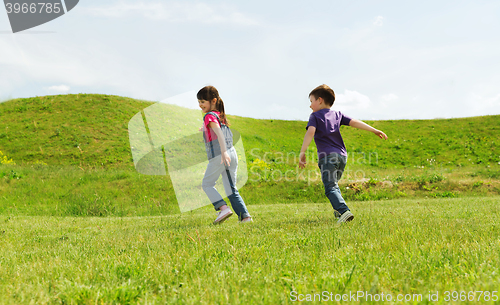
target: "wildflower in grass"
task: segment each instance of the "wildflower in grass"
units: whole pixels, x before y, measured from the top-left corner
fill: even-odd
[[[250,166],[252,169],[267,170],[265,169],[269,170],[270,168],[270,167],[266,162],[262,160],[257,158],[250,164]]]
[[[47,166],[48,164],[42,161],[38,160],[37,159],[34,163],[33,161],[33,165],[40,166]]]
[[[0,151],[0,164],[11,164],[15,165],[16,163],[11,159],[10,159]]]

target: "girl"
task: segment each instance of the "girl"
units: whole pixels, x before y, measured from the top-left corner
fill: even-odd
[[[229,128],[224,109],[224,104],[216,88],[212,86],[206,86],[197,93],[197,97],[200,107],[204,114],[204,120],[203,132],[207,154],[209,161],[203,180],[202,185],[203,189],[218,212],[214,224],[222,223],[233,214],[221,196],[215,188],[216,181],[222,173],[224,189],[235,213],[238,215],[240,222],[251,222],[252,219],[246,208],[245,204],[236,187],[236,178],[238,157],[235,149],[232,144],[232,134]]]

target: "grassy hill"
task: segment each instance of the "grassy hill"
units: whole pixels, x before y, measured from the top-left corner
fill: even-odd
[[[11,100],[0,104],[0,151],[17,165],[0,164],[0,212],[16,213],[89,215],[130,214],[147,214],[168,213],[175,211],[175,198],[168,176],[143,176],[135,171],[129,143],[128,124],[132,116],[154,103],[116,96],[92,94],[35,97]],[[500,115],[457,119],[365,121],[383,131],[390,137],[386,142],[369,133],[344,126],[342,131],[349,154],[348,166],[341,185],[344,195],[350,200],[384,199],[405,196],[457,196],[463,194],[499,194],[500,188],[496,179],[500,177],[500,153],[497,149],[498,136],[500,129]],[[305,131],[306,121],[260,120],[229,115],[231,127],[240,132],[244,143],[251,178],[241,191],[249,203],[294,202],[325,202],[320,180],[309,177],[286,180],[282,174],[291,171],[299,178],[296,161]],[[308,174],[317,172],[314,143],[309,150],[311,160],[306,169]],[[201,111],[183,109],[187,113],[201,117]],[[170,106],[175,111],[180,107]],[[268,194],[264,200],[262,193]]]
[[[131,158],[127,127],[132,116],[154,103],[116,96],[92,94],[46,96],[11,100],[0,104],[0,148],[4,153],[20,163],[24,162],[43,161],[48,164],[80,165],[131,166]],[[362,153],[368,154],[378,153],[378,162],[370,162],[372,166],[390,167],[437,166],[497,165],[500,160],[500,152],[497,148],[500,131],[500,116],[485,116],[481,117],[454,119],[378,121],[365,121],[386,132],[390,138],[385,142],[365,132],[344,126],[342,131],[347,148],[352,157],[358,159]],[[300,148],[306,123],[300,121],[260,120],[229,115],[233,128],[241,132],[247,151],[258,148],[260,152],[287,153],[297,152]],[[251,163],[253,154],[248,154]],[[260,154],[257,149],[253,155]],[[185,110],[193,112],[200,112],[195,110]]]
[[[133,115],[153,103],[114,96],[86,94],[70,95],[46,96],[12,100],[0,104],[0,149],[19,163],[26,162],[42,161],[48,164],[83,165],[130,165],[130,151],[128,142],[127,127],[128,122]]]

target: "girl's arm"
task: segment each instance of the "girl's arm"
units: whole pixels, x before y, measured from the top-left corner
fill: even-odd
[[[305,153],[314,136],[316,129],[315,127],[311,126],[309,126],[304,137],[304,138],[301,150],[299,156],[299,166],[300,168],[304,168],[306,163],[306,157]]]
[[[225,142],[225,138],[219,126],[214,122],[210,122],[208,126],[214,131],[217,136],[218,140],[221,150],[221,164],[223,164],[229,166],[231,161],[230,156],[228,155],[226,146]]]
[[[352,119],[349,124],[349,126],[360,129],[372,132],[378,136],[382,139],[386,139],[388,138],[386,134],[383,132],[377,129],[376,129],[369,125],[361,121],[356,119]]]

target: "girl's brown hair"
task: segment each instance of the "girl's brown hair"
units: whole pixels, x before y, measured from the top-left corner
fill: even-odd
[[[212,86],[206,86],[204,87],[198,91],[197,95],[197,99],[200,100],[205,100],[210,102],[210,104],[215,97],[216,99],[215,110],[219,112],[220,112],[220,119],[222,123],[228,126],[229,126],[229,124],[227,120],[224,108],[224,104],[216,88]]]
[[[334,104],[335,98],[335,94],[333,90],[328,86],[324,84],[319,86],[312,90],[309,96],[314,96],[316,100],[317,99],[321,97],[325,102],[328,106],[332,106]]]

